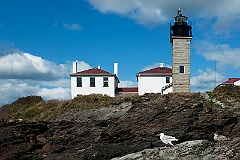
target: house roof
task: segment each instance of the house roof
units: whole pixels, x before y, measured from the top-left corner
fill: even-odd
[[[240,80],[240,78],[229,78],[228,80],[222,83],[223,84],[233,84],[238,81]]]
[[[114,76],[112,75],[116,76],[116,75],[106,71],[96,68],[93,68],[79,72],[70,74],[70,76],[75,76],[80,75],[84,76],[82,75],[89,75],[87,76],[92,75],[109,75],[107,76],[111,75]]]
[[[136,92],[137,94],[138,90],[138,87],[129,87],[127,88],[116,88],[116,92],[123,92],[128,93],[126,92],[131,93]]]
[[[157,67],[152,69],[151,69],[140,72],[136,74],[137,76],[140,75],[172,75],[172,69],[167,67]]]

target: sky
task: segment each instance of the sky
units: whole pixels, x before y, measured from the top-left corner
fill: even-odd
[[[113,73],[113,65],[116,61],[119,65],[119,71],[120,87],[137,87],[136,73],[148,69],[158,67],[161,62],[170,68],[172,65],[172,52],[170,40],[170,25],[177,13],[178,8],[181,8],[183,15],[188,17],[192,29],[193,37],[191,43],[191,92],[201,92],[212,90],[217,85],[225,81],[229,78],[240,77],[240,0],[202,0],[125,0],[0,0],[0,106],[11,103],[21,97],[34,95],[42,96],[45,101],[53,99],[66,100],[71,98],[70,91],[70,73],[72,73],[72,62],[78,59],[78,71],[100,66],[104,70]]]

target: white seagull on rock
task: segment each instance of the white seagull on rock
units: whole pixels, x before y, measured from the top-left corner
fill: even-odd
[[[172,136],[164,135],[164,133],[160,133],[159,135],[162,142],[166,144],[170,144],[170,145],[174,146],[172,143],[172,141],[178,141],[178,139],[176,139],[176,138]]]
[[[230,139],[223,135],[219,135],[216,133],[214,133],[214,140],[217,141],[225,141],[230,140]]]

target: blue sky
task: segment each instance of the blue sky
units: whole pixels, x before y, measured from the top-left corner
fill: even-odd
[[[45,100],[56,99],[70,99],[70,79],[69,75],[72,71],[72,61],[79,60],[78,71],[99,66],[104,70],[113,73],[113,62],[119,62],[119,77],[121,87],[137,86],[136,73],[146,69],[157,67],[162,62],[167,66],[171,66],[171,44],[169,40],[169,24],[177,13],[178,7],[183,8],[182,13],[188,17],[193,29],[193,38],[191,42],[191,92],[212,90],[214,85],[214,74],[216,77],[217,85],[231,77],[240,77],[240,19],[239,0],[217,0],[219,1],[207,0],[202,1],[195,0],[102,0],[0,0],[0,91],[1,95],[0,100],[0,105],[12,102],[20,97],[31,95],[41,95]],[[215,73],[215,61],[216,63],[216,75]]]

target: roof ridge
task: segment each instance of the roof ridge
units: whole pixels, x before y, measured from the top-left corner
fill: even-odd
[[[102,69],[96,68],[92,68],[78,72],[74,73],[77,74],[101,74],[101,73],[105,74],[109,74],[113,75],[113,74],[109,72]]]
[[[222,83],[223,84],[233,84],[238,81],[240,80],[240,78],[229,78],[228,80]]]
[[[172,75],[172,69],[167,67],[156,67],[151,69],[150,69],[139,72],[136,74],[159,74],[157,73],[166,74],[164,73],[168,74],[171,73]]]

